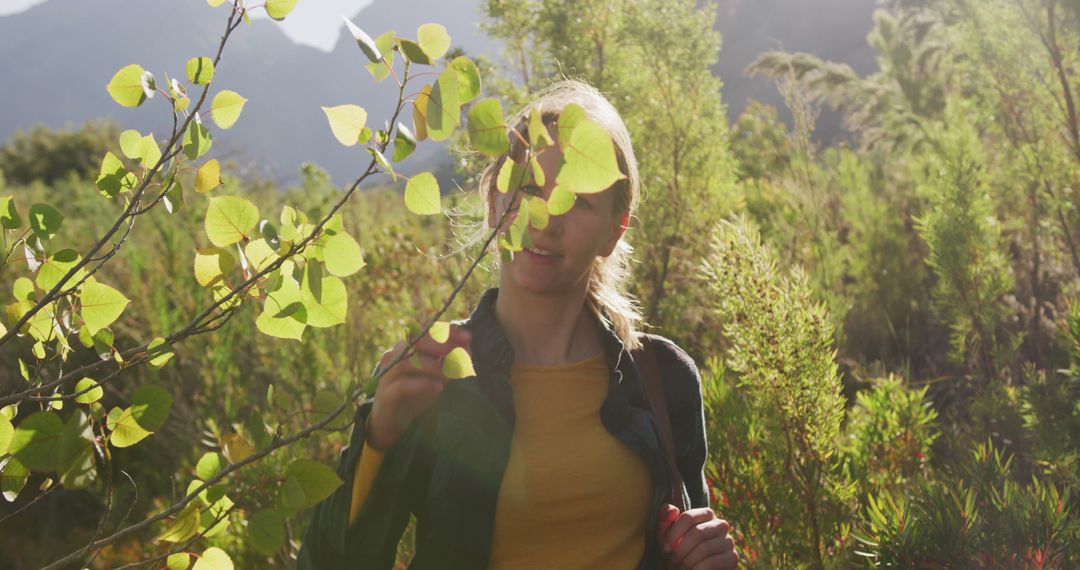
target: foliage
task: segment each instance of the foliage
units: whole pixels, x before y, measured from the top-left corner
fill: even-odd
[[[55,131],[39,124],[26,131],[18,131],[0,149],[0,168],[9,184],[25,185],[37,181],[47,184],[51,184],[70,175],[85,177],[97,173],[101,163],[100,158],[108,149],[115,148],[119,130],[117,124],[104,121],[89,121],[76,130],[65,130]]]

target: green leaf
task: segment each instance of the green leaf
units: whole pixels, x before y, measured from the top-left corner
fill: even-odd
[[[8,452],[27,468],[38,471],[56,471],[61,457],[64,422],[54,413],[41,411],[33,414],[24,420],[15,428],[13,437],[10,442]]]
[[[443,56],[449,48],[450,44],[450,38],[445,27],[436,23],[428,23],[421,25],[418,29],[418,44],[424,52],[432,61],[437,60]]]
[[[130,64],[120,69],[111,79],[106,88],[111,97],[119,104],[126,107],[136,107],[142,104],[147,97],[143,87],[144,68],[136,64]]]
[[[9,458],[0,460],[0,493],[8,502],[14,502],[30,476],[30,470],[22,464],[19,460],[13,457],[7,457]]]
[[[144,136],[136,130],[127,130],[120,134],[119,142],[121,149],[124,155],[133,160],[140,162],[143,166],[148,168],[154,166],[160,159],[162,155],[160,150],[152,134]],[[103,162],[103,171],[105,165]]]
[[[433,65],[433,61],[417,42],[406,39],[398,39],[398,44],[402,54],[408,61],[416,64],[429,65]]]
[[[234,257],[225,250],[217,248],[205,248],[197,251],[195,256],[194,271],[197,282],[204,287],[208,287],[222,281],[235,264]]]
[[[539,108],[534,107],[530,110],[528,126],[528,132],[530,143],[530,147],[535,151],[551,146],[554,142],[551,137],[550,131],[544,123],[542,119],[542,114]]]
[[[196,192],[200,193],[204,193],[214,189],[221,184],[220,170],[220,163],[215,159],[210,159],[197,169],[195,188]]]
[[[565,153],[568,145],[570,144],[570,138],[575,127],[581,122],[588,119],[585,111],[579,104],[571,103],[566,106],[560,113],[557,120],[557,130],[560,149]]]
[[[460,379],[470,377],[476,375],[469,353],[462,347],[456,347],[446,354],[443,360],[443,374],[449,379]]]
[[[256,272],[260,272],[277,259],[277,255],[274,249],[267,243],[266,239],[261,237],[248,243],[244,248],[244,252],[252,270]]]
[[[418,141],[422,141],[428,138],[427,123],[427,117],[430,98],[432,91],[432,85],[429,84],[424,86],[414,99],[413,117],[414,132]]]
[[[416,139],[412,132],[402,123],[398,123],[395,136],[394,143],[393,158],[394,162],[400,162],[409,156],[414,150],[416,146]]]
[[[212,102],[211,109],[211,114],[214,121],[221,129],[230,129],[237,121],[248,99],[231,90],[223,90],[216,94]]]
[[[39,239],[44,240],[50,239],[55,236],[64,218],[62,214],[50,205],[42,203],[37,203],[30,207],[28,215],[30,226]]]
[[[112,432],[108,440],[114,447],[121,448],[129,447],[148,437],[151,433],[140,426],[135,419],[131,408],[127,408],[122,410],[113,418],[110,412],[110,424],[112,424]]]
[[[451,330],[450,323],[443,321],[437,321],[430,326],[428,334],[438,343],[442,344],[448,341]]]
[[[208,237],[213,244],[219,247],[231,245],[245,239],[260,219],[258,209],[253,203],[246,199],[234,196],[217,196],[211,198],[205,221],[205,229]]]
[[[225,2],[225,0],[207,0],[208,4],[212,7],[215,7],[219,6]],[[172,570],[171,567],[170,570]]]
[[[570,210],[576,201],[577,197],[574,193],[561,186],[556,186],[552,191],[547,202],[547,210],[550,215],[558,216],[564,214]]]
[[[457,71],[457,80],[459,91],[459,104],[464,105],[479,95],[481,87],[481,77],[478,68],[472,60],[464,56],[459,56],[450,62],[448,67]]]
[[[297,497],[293,497],[290,501],[295,501],[298,497],[302,497],[302,503],[298,505],[285,505],[291,508],[305,508],[314,506],[334,492],[343,482],[330,467],[315,461],[304,459],[297,459],[288,466],[285,473],[286,482],[291,481],[295,482],[294,488],[300,488],[301,494]]]
[[[397,39],[394,31],[388,31],[376,38],[374,42],[375,47],[380,53],[385,62],[381,60],[371,63],[365,64],[366,69],[370,72],[376,82],[383,81],[390,73],[391,67],[394,63],[395,55],[394,45],[396,44]]]
[[[347,18],[342,16],[349,31],[366,57],[373,63],[381,62],[383,56],[376,42],[366,33],[354,24]]]
[[[363,108],[356,105],[347,104],[333,107],[321,107],[326,115],[335,138],[342,144],[346,146],[352,146],[359,143],[360,135],[365,126],[367,113]]]
[[[96,184],[102,195],[111,198],[122,192],[133,189],[138,182],[136,176],[128,171],[118,157],[111,152],[106,152],[102,162],[99,176],[96,180]]]
[[[190,564],[191,555],[185,552],[170,554],[166,560],[166,566],[168,570],[187,570]],[[213,7],[213,2],[217,2],[219,4],[225,0],[208,0]]]
[[[306,327],[307,317],[307,309],[301,301],[300,288],[298,282],[291,276],[291,265],[287,262],[281,268],[282,276],[279,287],[268,294],[262,312],[256,320],[256,327],[263,333],[276,338],[291,338],[302,341],[302,334]],[[290,266],[289,271],[285,271],[286,264]]]
[[[300,290],[301,301],[307,311],[307,324],[314,327],[328,327],[343,323],[347,312],[347,291],[343,283],[339,278],[329,275],[323,275],[323,263],[311,261],[305,265]]]
[[[16,229],[20,228],[22,223],[21,218],[16,208],[13,198],[10,195],[5,197],[0,197],[0,228],[7,229]]]
[[[212,81],[215,71],[213,61],[207,57],[194,57],[189,60],[186,65],[186,71],[188,79],[191,83],[198,85],[205,85]]]
[[[577,194],[602,192],[617,181],[625,177],[619,170],[613,142],[607,132],[597,124],[588,120],[582,120],[572,131],[569,145],[564,151],[564,161],[556,178],[557,184]]]
[[[104,391],[96,381],[90,378],[82,378],[76,384],[74,393],[79,395],[75,397],[75,402],[81,404],[90,404],[100,400],[103,396]]]
[[[4,417],[0,417],[0,456],[1,456],[7,453],[14,436],[14,427],[10,419]]]
[[[385,170],[387,174],[391,175],[392,179],[396,181],[398,176],[390,162],[386,160],[385,156],[376,148],[372,147],[368,147],[366,150],[375,158],[377,163]]]
[[[171,180],[170,186],[166,189],[164,197],[162,199],[166,209],[170,214],[178,211],[184,207],[184,200],[183,189],[179,177],[174,176]]]
[[[549,221],[549,213],[546,204],[542,198],[533,196],[527,196],[522,199],[528,203],[528,214],[529,225],[540,230],[545,229]]]
[[[135,420],[142,428],[151,432],[157,431],[165,424],[173,399],[169,392],[158,386],[151,384],[145,384],[135,391],[132,401],[132,405],[130,409]]]
[[[267,509],[257,512],[248,519],[248,528],[250,539],[250,543],[255,550],[265,555],[271,555],[283,546],[285,539],[284,518],[278,511],[271,509]]]
[[[174,355],[171,344],[167,343],[164,338],[157,337],[148,344],[147,351],[148,359],[150,366],[156,369],[162,368]]]
[[[515,161],[511,158],[507,157],[500,168],[496,180],[496,189],[503,194],[520,188],[527,180],[525,167]]]
[[[35,291],[34,285],[32,281],[25,277],[18,277],[13,284],[13,294],[16,300],[33,300]]]
[[[331,390],[322,389],[317,392],[311,406],[311,412],[316,421],[321,421],[330,415],[342,402],[342,398]],[[347,413],[341,413],[325,427],[331,429],[343,429],[349,422],[349,418]]]
[[[77,252],[71,249],[65,249],[55,253],[47,258],[40,267],[35,281],[38,287],[46,291],[51,290],[63,277],[70,270],[78,264],[81,258]],[[81,267],[64,286],[70,287],[80,280],[87,274]]]
[[[433,215],[441,212],[441,205],[439,187],[436,178],[429,172],[422,172],[413,176],[407,183],[404,194],[405,204],[410,211],[419,215]]]
[[[496,99],[490,98],[481,101],[471,107],[468,113],[468,130],[471,143],[474,149],[488,156],[497,157],[509,151],[509,141],[507,135],[505,121],[500,102]]]
[[[324,246],[324,259],[327,271],[332,275],[339,277],[347,277],[357,272],[365,266],[360,246],[352,236],[344,232],[340,232],[329,238]]]
[[[446,69],[439,76],[432,89],[427,108],[427,133],[432,140],[439,141],[448,139],[460,122],[460,104],[458,100],[459,90],[457,83],[457,72],[452,69]]]
[[[219,453],[213,452],[208,452],[203,455],[198,462],[196,468],[196,474],[198,478],[204,481],[208,481],[226,468],[228,464],[224,458]]]
[[[191,160],[196,160],[207,153],[210,149],[212,145],[212,139],[209,130],[199,122],[197,114],[196,119],[192,120],[185,132],[183,142],[183,153]]]
[[[543,169],[538,160],[537,155],[532,154],[529,159],[530,172],[532,175],[534,183],[539,187],[543,187],[546,183],[546,176]]]
[[[268,15],[273,19],[279,21],[283,20],[294,8],[298,0],[265,0],[265,8]]]
[[[96,472],[93,456],[93,446],[91,442],[95,436],[85,413],[81,410],[77,410],[69,418],[65,426],[61,444],[60,460],[58,466],[61,484],[66,488],[74,490],[84,488],[90,484],[96,477]]]
[[[154,539],[155,541],[176,543],[183,542],[196,535],[199,529],[200,513],[200,506],[196,503],[192,502],[185,506],[175,518],[167,524],[165,530]]]
[[[123,312],[129,301],[125,296],[115,289],[107,285],[94,281],[90,281],[82,285],[80,294],[81,312],[84,322],[91,334],[95,334],[100,330],[114,323]]]

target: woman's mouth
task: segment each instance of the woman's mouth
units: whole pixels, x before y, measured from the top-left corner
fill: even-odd
[[[547,258],[553,258],[558,256],[554,252],[540,248],[530,247],[525,247],[524,250],[536,256]]]

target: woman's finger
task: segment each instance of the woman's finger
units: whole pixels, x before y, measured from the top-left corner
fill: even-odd
[[[692,527],[683,535],[683,539],[679,542],[673,553],[676,560],[689,567],[689,565],[684,562],[687,557],[703,543],[711,539],[726,537],[728,528],[726,521],[718,519],[712,519],[698,524]]]
[[[682,558],[678,558],[682,568],[691,569],[695,568],[704,561],[721,556],[734,551],[734,540],[728,535],[721,536],[710,536],[705,540],[701,541]]]
[[[692,509],[681,513],[668,530],[664,539],[664,552],[674,552],[682,538],[690,529],[696,525],[715,518],[715,514],[710,508],[703,508],[699,509]]]

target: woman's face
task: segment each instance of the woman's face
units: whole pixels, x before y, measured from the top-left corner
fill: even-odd
[[[623,212],[616,212],[614,207],[615,191],[610,188],[599,193],[578,195],[574,206],[565,214],[550,217],[547,226],[542,230],[530,227],[532,246],[514,255],[512,261],[502,263],[501,286],[515,286],[535,293],[548,294],[563,294],[582,290],[587,287],[590,269],[596,258],[609,256],[625,231],[626,217]],[[555,181],[562,158],[558,143],[542,149],[536,157],[544,173],[545,184],[541,187],[531,183],[523,188],[522,192],[536,195],[547,201],[556,185]],[[516,216],[516,203],[510,204],[512,192],[504,194],[495,191],[490,202],[489,218],[493,226],[508,206],[515,208],[507,218],[506,225]],[[530,169],[528,179],[533,180]]]

